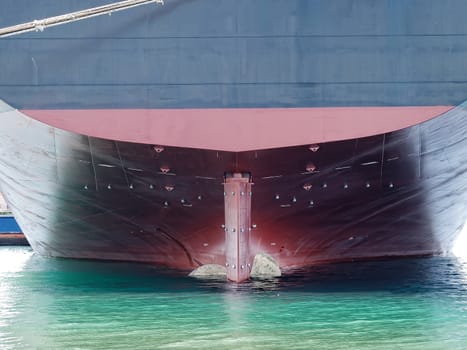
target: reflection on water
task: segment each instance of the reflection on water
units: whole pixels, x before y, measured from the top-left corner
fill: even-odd
[[[25,249],[20,249],[9,247],[2,247],[0,254],[0,273],[5,274],[3,273],[15,272],[19,272],[23,270],[27,262],[33,254],[32,250],[27,248]]]
[[[467,342],[467,262],[453,258],[413,259],[313,266],[279,278],[251,281],[238,285],[218,280],[197,280],[189,278],[179,272],[154,268],[149,265],[48,259],[33,255],[28,248],[0,248],[0,349],[276,349],[464,349]]]

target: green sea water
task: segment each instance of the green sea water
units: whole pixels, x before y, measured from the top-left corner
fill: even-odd
[[[339,264],[317,266],[275,279],[249,282],[239,285],[214,280],[202,281],[191,279],[178,272],[158,269],[148,265],[48,259],[34,255],[29,248],[0,247],[0,349],[324,349],[441,349],[446,350],[467,349],[467,262],[454,258],[438,258]]]

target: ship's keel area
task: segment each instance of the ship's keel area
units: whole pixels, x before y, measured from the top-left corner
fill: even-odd
[[[322,124],[295,123],[294,116],[277,126],[273,111],[262,112],[247,123],[240,117],[240,126],[227,116],[233,127],[226,126],[222,134],[219,125],[199,124],[189,120],[189,114],[178,120],[188,123],[174,125],[169,113],[160,124],[152,113],[132,117],[128,111],[114,111],[121,116],[111,120],[108,110],[101,115],[85,111],[17,111],[3,104],[0,108],[0,186],[28,240],[36,252],[50,256],[147,262],[189,270],[205,264],[219,264],[231,268],[229,279],[240,281],[248,277],[252,257],[259,253],[268,253],[285,269],[321,262],[437,254],[447,251],[464,223],[466,210],[466,115],[462,106],[433,119],[436,113],[446,111],[448,107],[404,108],[398,110],[404,118],[395,117],[402,129],[375,129],[385,125],[392,128],[397,124],[378,123],[379,114],[362,125],[344,124],[352,128],[352,134],[370,129],[381,133],[331,141],[331,121],[346,123],[336,115],[310,120]],[[201,147],[219,142],[223,138],[237,150],[214,150]],[[164,141],[173,136],[176,143],[185,140],[198,148],[153,141],[159,136]],[[412,119],[406,117],[420,110],[431,111]],[[295,132],[299,133],[301,145],[291,145]],[[115,139],[92,136],[105,131]],[[127,127],[129,140],[120,139]],[[244,150],[245,142],[258,148]]]

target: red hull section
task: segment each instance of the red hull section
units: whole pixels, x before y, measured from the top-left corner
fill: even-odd
[[[422,123],[448,111],[453,106],[420,106],[418,107],[363,107],[341,108],[289,108],[237,109],[133,109],[103,110],[24,110],[25,114],[46,124],[65,130],[89,136],[121,141],[223,151],[237,152],[295,146],[311,143],[321,143],[366,137],[398,130]]]

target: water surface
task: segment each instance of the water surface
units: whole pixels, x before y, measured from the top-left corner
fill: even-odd
[[[450,350],[467,349],[467,262],[454,258],[406,259],[394,261],[337,264],[317,266],[275,279],[249,282],[239,285],[218,281],[201,281],[188,278],[182,274],[139,264],[114,263],[49,259],[34,255],[28,247],[0,247],[0,349],[325,349],[446,349]]]

